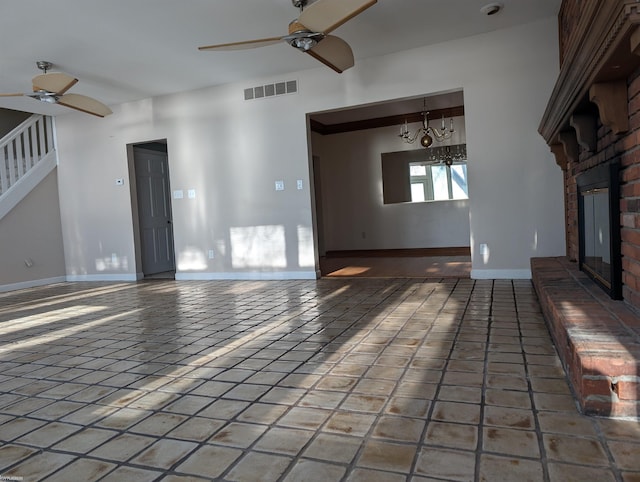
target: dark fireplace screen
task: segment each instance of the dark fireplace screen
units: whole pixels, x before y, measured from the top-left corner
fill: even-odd
[[[617,161],[589,169],[577,177],[578,191],[578,197],[580,268],[615,299],[621,299],[621,277],[619,177],[619,166]]]

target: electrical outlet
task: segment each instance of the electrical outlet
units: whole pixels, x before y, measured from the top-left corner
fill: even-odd
[[[297,180],[297,188],[298,190],[302,190],[303,188],[303,181],[301,180]]]
[[[276,181],[275,182],[275,190],[278,191],[283,191],[284,189],[284,181],[280,180]]]
[[[215,250],[211,249],[209,250],[208,251],[208,258],[210,259],[214,259],[214,251]]]

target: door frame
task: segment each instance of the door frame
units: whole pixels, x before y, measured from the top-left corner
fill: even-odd
[[[136,276],[138,280],[145,279],[145,274],[143,270],[143,248],[140,229],[140,216],[138,203],[137,184],[137,179],[135,169],[135,161],[134,148],[139,148],[159,151],[167,155],[167,164],[169,179],[169,188],[166,194],[171,218],[173,221],[173,211],[171,195],[170,178],[170,171],[167,138],[137,142],[126,145],[127,151],[129,178],[130,195],[132,215],[132,224],[134,241]],[[173,249],[173,274],[166,277],[169,279],[175,279],[176,262],[175,239],[175,233],[173,228],[171,231],[171,241]]]

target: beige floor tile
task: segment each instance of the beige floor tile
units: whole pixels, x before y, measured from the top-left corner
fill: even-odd
[[[607,466],[609,465],[608,459],[604,450],[600,443],[596,439],[580,438],[574,436],[550,434],[544,434],[543,439],[548,458],[555,461],[572,463],[584,465]]]
[[[283,482],[306,482],[312,479],[325,482],[337,482],[341,481],[346,471],[345,467],[317,461],[305,459],[301,459],[284,478]]]
[[[17,439],[16,441],[22,444],[31,445],[39,447],[49,447],[57,443],[57,442],[82,429],[81,426],[57,422],[51,422]]]
[[[342,392],[320,391],[312,391],[302,397],[299,402],[299,405],[305,407],[310,407],[332,409],[336,408],[342,402],[346,396],[346,393]]]
[[[249,406],[251,403],[244,401],[219,399],[207,407],[199,412],[197,416],[228,420],[232,418]]]
[[[45,452],[37,454],[2,474],[3,477],[10,481],[12,477],[21,477],[17,480],[42,480],[48,475],[71,462],[75,458],[71,455],[49,452]]]
[[[493,427],[485,427],[483,430],[483,450],[485,451],[524,457],[540,457],[538,445],[538,439],[535,432],[530,431]]]
[[[409,417],[422,418],[426,418],[431,404],[431,400],[420,398],[392,397],[385,409],[385,412],[395,415]]]
[[[188,415],[192,415],[195,414],[213,402],[212,398],[194,395],[184,395],[163,408],[164,411]]]
[[[25,418],[16,418],[0,426],[0,440],[4,442],[9,442],[43,426],[46,422]]]
[[[633,443],[618,441],[609,441],[607,444],[611,452],[618,467],[626,471],[633,471],[640,472],[640,439]]]
[[[116,467],[117,465],[92,459],[78,459],[65,467],[54,474],[47,478],[47,482],[56,482],[83,481],[90,482],[98,480]]]
[[[411,442],[419,442],[426,423],[422,420],[403,417],[382,416],[376,424],[372,433],[373,437],[382,438],[398,441]]]
[[[629,423],[629,421],[600,418],[596,418],[594,421],[608,438],[616,440],[627,440],[633,442],[640,440],[640,423]]]
[[[4,469],[15,464],[37,452],[37,449],[21,446],[4,444],[4,445],[0,446],[0,473],[3,473]]]
[[[528,384],[527,379],[523,376],[516,376],[501,374],[489,374],[487,377],[486,384],[488,388],[504,390],[513,390],[528,391]]]
[[[480,481],[484,482],[505,481],[532,482],[538,482],[544,480],[542,464],[538,461],[508,457],[501,457],[492,455],[482,454],[480,464]]]
[[[586,481],[609,482],[613,482],[616,480],[615,476],[610,470],[594,467],[584,467],[573,465],[557,463],[553,462],[548,464],[549,478],[551,482],[582,482]]]
[[[54,449],[63,451],[72,452],[80,454],[85,454],[110,439],[118,435],[116,431],[93,428],[90,427],[82,430],[53,446]]]
[[[476,450],[478,442],[478,427],[474,425],[470,425],[453,423],[430,422],[427,429],[424,440],[424,444],[471,450]]]
[[[488,405],[492,405],[515,408],[530,409],[531,405],[530,396],[528,392],[516,391],[497,389],[486,389],[485,394],[485,403]]]
[[[289,465],[292,459],[283,456],[253,452],[249,452],[237,463],[225,477],[225,479],[234,482],[272,482],[277,481]]]
[[[475,453],[430,447],[427,446],[421,449],[416,466],[416,474],[421,475],[455,481],[470,481],[474,479],[475,463]],[[509,480],[507,479],[492,479],[495,480]]]
[[[139,409],[127,408],[122,408],[106,416],[95,424],[104,428],[109,428],[117,430],[124,430],[140,422],[152,414],[152,411]]]
[[[537,416],[541,431],[543,432],[563,434],[570,434],[587,437],[597,438],[598,434],[594,426],[596,421],[589,417],[585,417],[577,413],[539,412]]]
[[[386,397],[373,395],[355,394],[349,394],[340,407],[343,410],[349,410],[365,412],[371,412],[376,413],[382,410],[387,401]]]
[[[153,471],[152,470],[121,466],[111,472],[100,481],[103,482],[121,482],[125,481],[146,482],[156,481],[161,474],[161,472]]]
[[[186,455],[197,447],[197,444],[191,442],[166,439],[160,439],[144,450],[138,455],[131,460],[133,464],[167,469],[175,464]]]
[[[339,411],[332,415],[322,429],[324,431],[335,433],[364,437],[369,431],[376,419],[374,415],[358,413],[354,413],[349,411]]]
[[[230,465],[242,455],[242,450],[210,445],[206,445],[201,447],[187,458],[187,459],[176,468],[176,471],[193,475],[212,478],[217,477],[223,473]],[[184,454],[182,452],[180,459]]]
[[[438,400],[474,403],[480,403],[482,398],[482,391],[480,388],[470,387],[460,387],[445,385],[443,385],[438,395]]]
[[[124,433],[88,453],[90,455],[109,460],[124,462],[128,460],[135,455],[156,441],[155,438],[139,435]]]
[[[406,482],[406,476],[400,474],[369,469],[355,468],[351,473],[347,480],[349,482]]]
[[[439,401],[435,403],[432,418],[439,421],[444,421],[475,424],[479,423],[480,417],[480,404],[475,404]]]
[[[323,390],[340,391],[347,392],[351,391],[358,381],[358,378],[344,376],[332,375],[324,376],[316,385],[317,390]]]
[[[178,414],[158,412],[151,415],[135,425],[129,428],[129,431],[146,435],[155,436],[161,436],[166,434],[187,419],[187,416]]]
[[[356,466],[395,472],[409,473],[417,448],[413,445],[407,445],[381,441],[372,440],[365,443],[361,454],[356,462]]]
[[[320,433],[311,443],[307,449],[302,453],[303,457],[325,460],[340,463],[349,464],[355,456],[362,443],[362,439],[355,437],[348,437],[325,433]]]
[[[265,432],[267,427],[263,425],[232,422],[221,429],[208,440],[211,443],[230,446],[234,447],[247,448]]]
[[[253,449],[274,452],[281,454],[294,456],[298,454],[311,438],[315,432],[310,431],[276,427],[268,430],[258,441],[255,445]]]
[[[303,389],[280,387],[273,387],[261,397],[260,401],[264,403],[272,403],[288,405],[294,405],[301,397],[305,395],[305,390]]]
[[[313,430],[319,428],[331,414],[331,411],[317,408],[294,407],[282,417],[280,419],[277,423],[278,426],[299,428]]]
[[[237,416],[237,420],[245,422],[249,422],[270,425],[280,418],[288,409],[288,406],[262,403],[256,403],[251,405]]]
[[[484,413],[484,423],[487,425],[514,428],[530,430],[535,428],[534,418],[532,412],[528,410],[505,407],[491,406],[485,406]]]
[[[173,438],[202,442],[208,439],[216,433],[221,428],[225,425],[226,421],[200,417],[190,417],[184,422],[169,432],[166,436]]]

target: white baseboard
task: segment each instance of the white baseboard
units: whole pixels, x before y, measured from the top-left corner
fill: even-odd
[[[283,272],[212,272],[208,273],[196,272],[176,272],[175,277],[176,281],[191,280],[281,280],[314,280],[320,277],[319,272],[313,271],[285,271]]]
[[[471,279],[532,279],[531,269],[472,269],[470,275]]]
[[[67,275],[66,281],[73,282],[104,282],[123,281],[130,282],[138,280],[137,274],[125,273],[121,273],[117,274],[103,274],[81,275]]]
[[[24,289],[41,286],[63,282],[67,281],[67,279],[64,275],[60,277],[54,277],[45,279],[31,280],[23,282],[0,285],[0,292],[4,292],[17,290]]]

